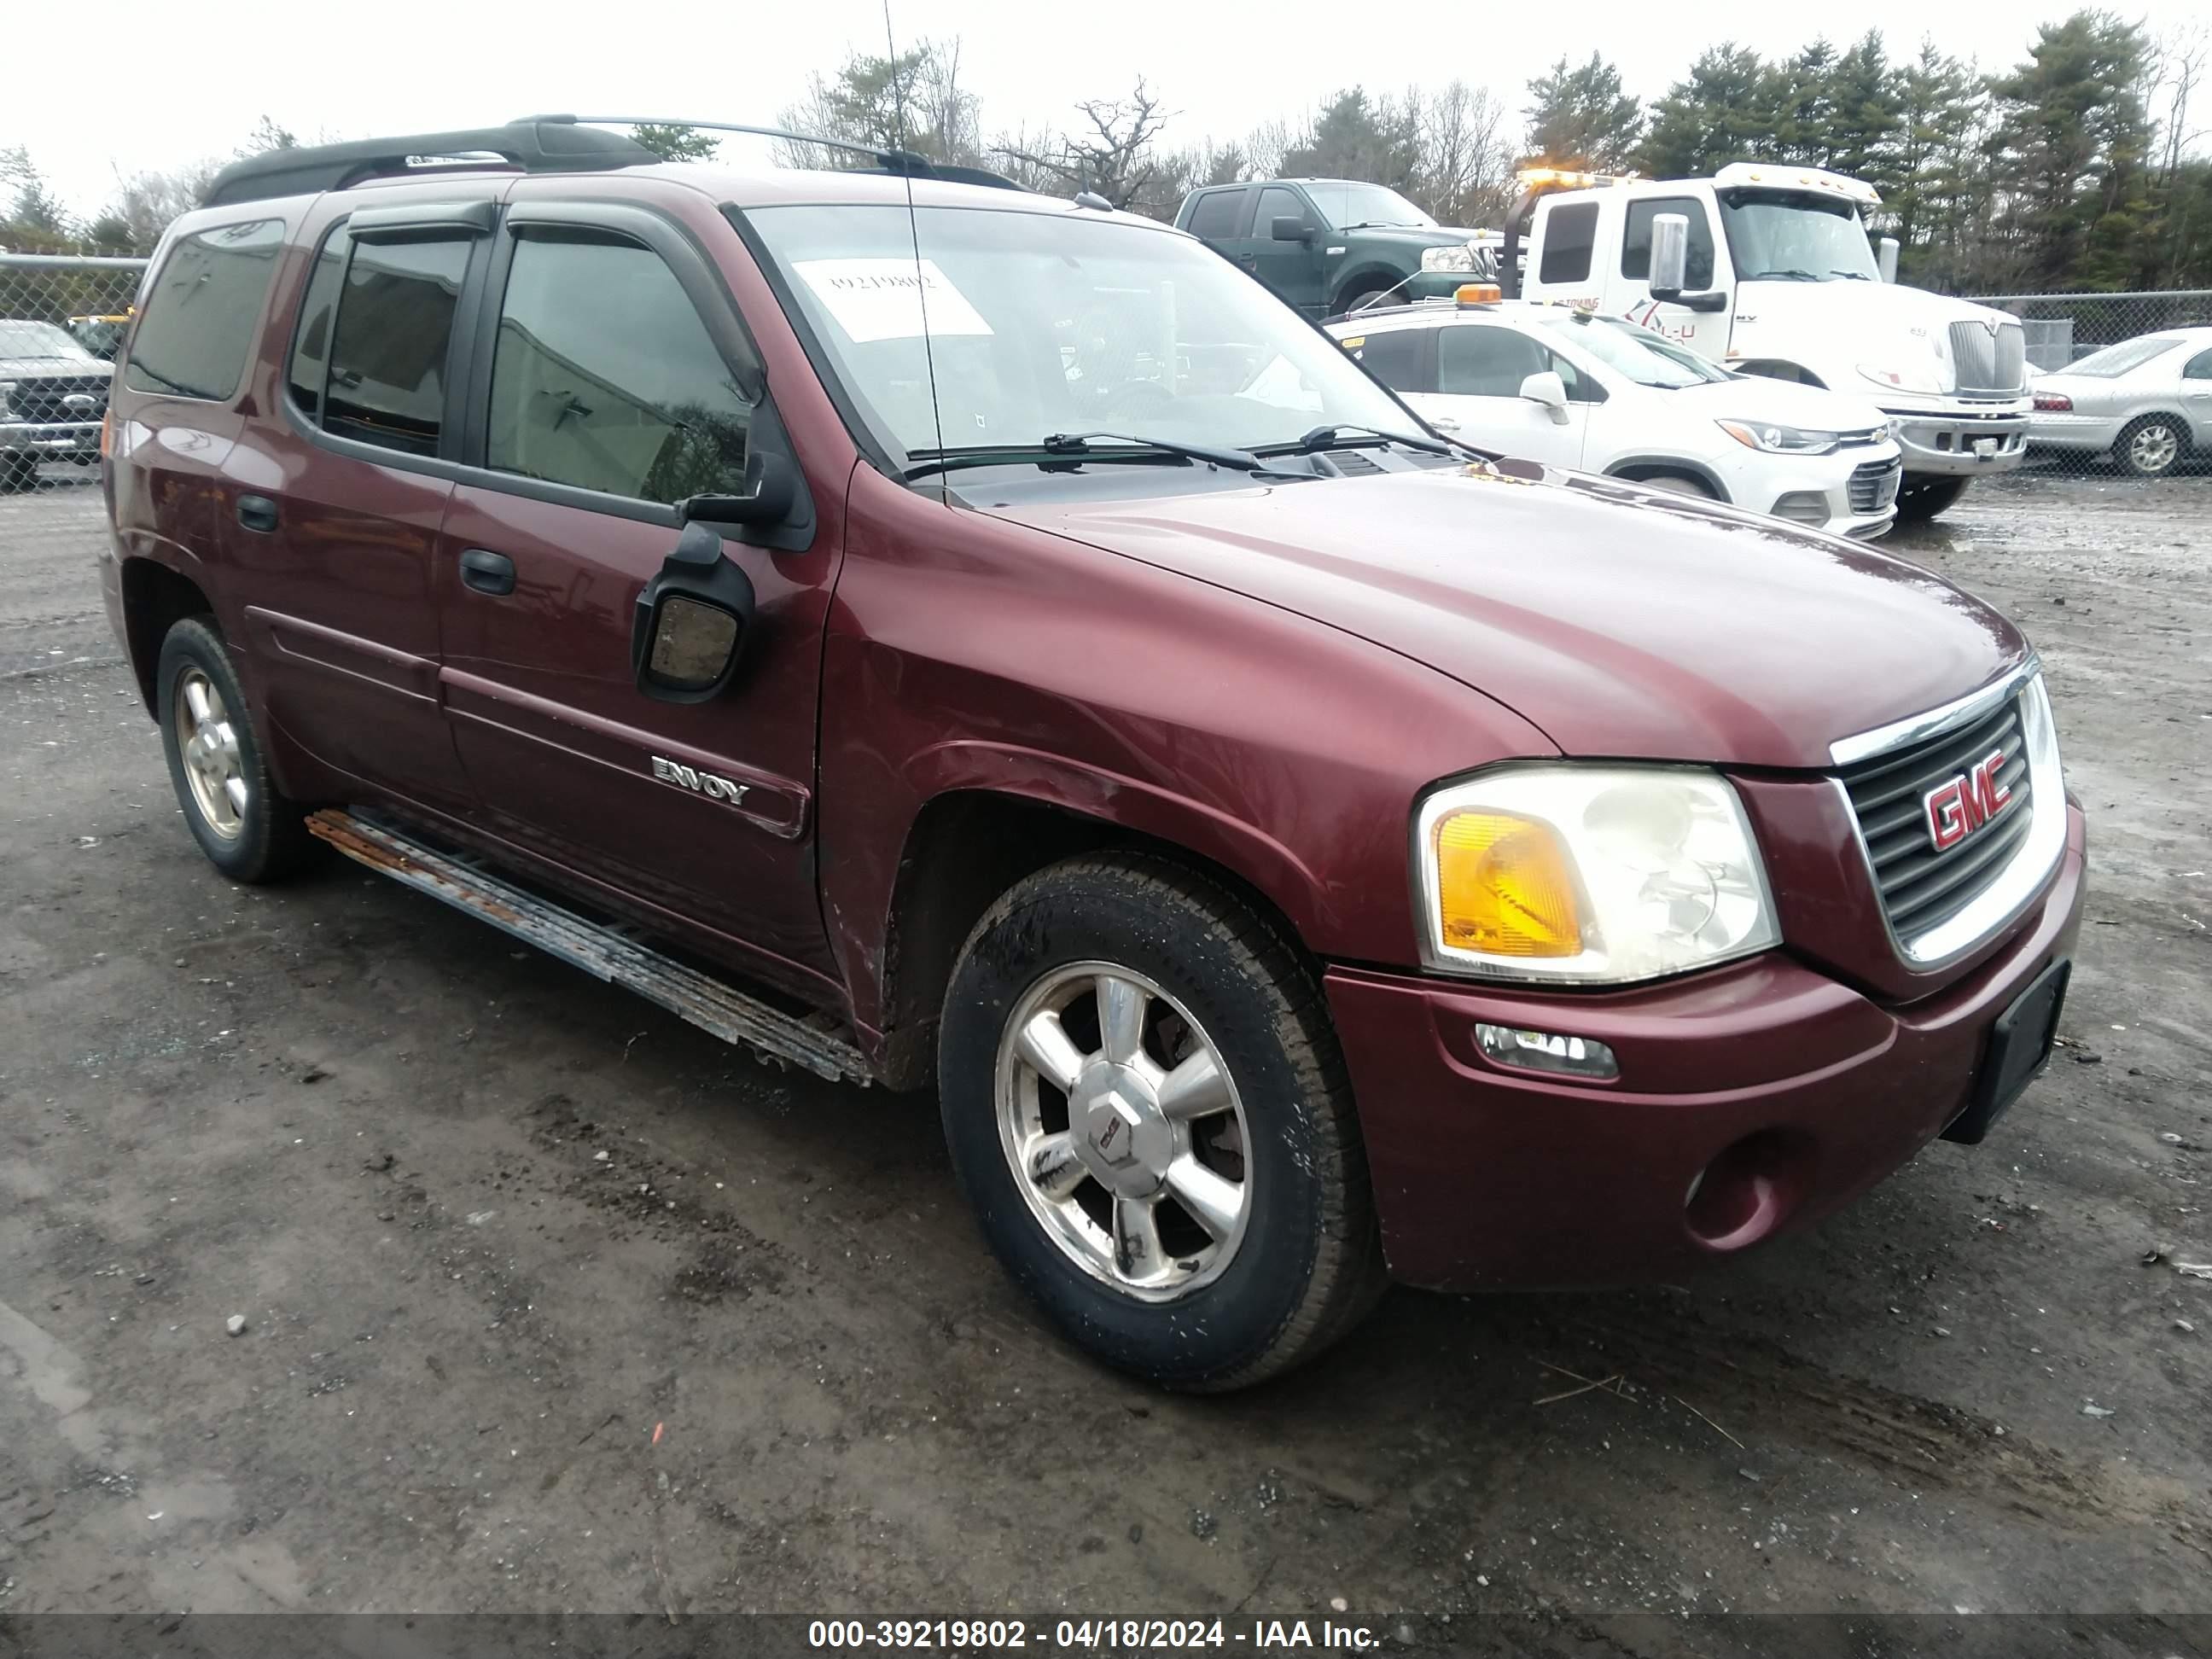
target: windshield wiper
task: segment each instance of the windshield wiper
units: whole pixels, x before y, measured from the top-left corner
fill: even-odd
[[[1259,457],[1243,450],[1187,443],[1108,431],[1048,434],[1033,445],[995,446],[910,451],[914,462],[902,474],[908,481],[940,471],[998,465],[1068,465],[1084,463],[1157,464],[1165,462],[1181,465],[1200,462],[1248,475],[1281,479],[1312,477],[1312,474],[1284,472],[1268,468]],[[1107,441],[1127,447],[1094,448],[1093,441]]]
[[[1408,222],[1363,221],[1335,228],[1341,233],[1367,228],[1428,228]]]
[[[1079,433],[1046,434],[1039,446],[1048,453],[1105,459],[1117,459],[1115,450],[1098,451],[1092,448],[1093,441],[1105,441],[1243,472],[1257,473],[1268,471],[1260,457],[1246,450],[1188,443],[1123,433],[1100,430]]]
[[[1857,270],[1840,268],[1832,268],[1830,275],[1850,280],[1868,281],[1874,280],[1863,272]]]
[[[1751,273],[1749,280],[1777,278],[1818,283],[1823,279],[1812,272],[1799,268],[1766,270]]]
[[[1453,446],[1445,441],[1407,435],[1360,424],[1338,423],[1316,426],[1291,443],[1253,447],[1252,454],[1262,456],[1312,453],[1340,446],[1340,440],[1348,435],[1364,434],[1431,454],[1450,455],[1455,453]]]

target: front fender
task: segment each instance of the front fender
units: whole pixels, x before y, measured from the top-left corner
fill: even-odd
[[[1063,756],[989,739],[946,741],[913,756],[904,771],[904,781],[921,805],[951,792],[977,791],[1025,800],[1168,842],[1228,869],[1266,896],[1304,939],[1327,930],[1331,906],[1321,878],[1298,854],[1263,830],[1218,808],[1156,784]]]

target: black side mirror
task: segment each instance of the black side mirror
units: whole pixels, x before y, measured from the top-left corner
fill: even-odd
[[[734,671],[756,611],[756,590],[745,572],[725,556],[721,537],[706,522],[688,523],[659,572],[647,584],[637,600],[633,623],[633,674],[639,690],[657,700],[683,703],[705,702],[721,692]]]
[[[1271,236],[1273,240],[1283,241],[1305,241],[1311,234],[1310,228],[1302,217],[1295,216],[1276,216],[1271,221]]]
[[[686,523],[761,525],[779,523],[789,516],[798,494],[798,482],[794,463],[779,452],[755,447],[746,458],[744,494],[695,495],[675,504],[679,515]]]

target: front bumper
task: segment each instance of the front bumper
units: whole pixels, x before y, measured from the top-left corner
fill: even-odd
[[[101,422],[33,423],[0,420],[0,453],[50,454],[70,456],[98,453]]]
[[[1594,994],[1501,988],[1340,967],[1327,973],[1324,986],[1350,1066],[1390,1272],[1401,1281],[1451,1290],[1525,1289],[1648,1280],[1686,1271],[1833,1212],[1893,1171],[1966,1108],[1993,1024],[2050,963],[2070,953],[2079,926],[2085,875],[2082,818],[2069,805],[2068,851],[2041,903],[2004,950],[1939,994],[1902,1006],[1882,1005],[1780,951],[1656,986]],[[1500,1067],[1481,1055],[1473,1030],[1478,1020],[1597,1038],[1615,1049],[1621,1075],[1611,1084],[1582,1082]]]
[[[1901,475],[1899,450],[1886,442],[1879,446],[1854,446],[1822,458],[1789,458],[1759,455],[1755,478],[1747,478],[1741,502],[1788,520],[1855,538],[1869,539],[1882,535],[1893,526]]]
[[[1893,407],[1883,410],[1903,422],[1898,438],[1908,473],[1958,476],[2015,470],[2024,459],[2029,419],[2025,405],[2015,412],[1934,412],[1923,409]]]

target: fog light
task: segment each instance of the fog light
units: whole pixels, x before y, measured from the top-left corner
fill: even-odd
[[[1797,491],[1785,494],[1778,500],[1771,510],[1774,516],[1816,527],[1825,526],[1829,516],[1826,495],[1816,491]]]
[[[1619,1075],[1618,1063],[1609,1046],[1599,1041],[1534,1030],[1514,1028],[1480,1022],[1474,1026],[1478,1043],[1486,1056],[1497,1063],[1522,1069],[1601,1079],[1612,1079]]]

